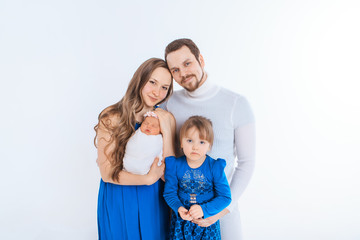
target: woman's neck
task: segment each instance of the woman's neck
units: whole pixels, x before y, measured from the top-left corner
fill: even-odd
[[[141,111],[135,114],[135,118],[136,122],[142,123],[141,122],[143,121],[144,117],[143,117],[145,113],[149,111],[153,111],[153,108],[145,107],[141,110]]]

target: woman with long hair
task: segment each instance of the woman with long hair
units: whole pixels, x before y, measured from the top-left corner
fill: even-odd
[[[125,96],[118,102],[106,108],[99,114],[98,123],[95,127],[96,134],[95,139],[98,155],[97,161],[100,171],[101,177],[98,200],[98,231],[99,239],[110,239],[135,240],[139,239],[160,240],[166,238],[169,224],[169,212],[162,196],[164,182],[160,179],[163,175],[165,167],[163,163],[158,167],[158,161],[156,157],[147,175],[139,175],[128,172],[123,169],[123,159],[127,142],[134,132],[140,125],[146,112],[153,110],[170,96],[173,88],[171,75],[163,59],[151,58],[143,63],[136,71],[128,86]],[[164,110],[159,108],[155,110],[159,119],[164,144],[163,149],[164,157],[174,155],[175,120],[172,115]]]

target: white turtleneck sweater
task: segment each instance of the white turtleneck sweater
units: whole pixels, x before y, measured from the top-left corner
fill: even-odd
[[[163,106],[167,110],[173,114],[176,120],[176,131],[178,137],[180,129],[183,124],[190,116],[197,115],[204,116],[212,121],[214,132],[214,142],[211,151],[207,154],[213,158],[221,158],[225,159],[227,164],[225,170],[226,175],[230,185],[232,197],[232,203],[226,208],[231,212],[236,209],[237,203],[241,195],[247,186],[253,172],[255,160],[255,130],[254,117],[250,106],[248,102],[243,96],[218,86],[211,82],[207,79],[199,88],[192,92],[189,92],[184,89],[179,91],[175,91],[171,97]]]

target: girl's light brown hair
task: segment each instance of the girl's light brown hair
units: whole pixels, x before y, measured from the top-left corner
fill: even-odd
[[[185,137],[188,130],[194,127],[199,131],[199,135],[200,139],[205,140],[209,142],[211,147],[213,143],[214,135],[212,126],[212,122],[208,119],[204,117],[200,116],[193,116],[188,119],[185,122],[182,126],[180,132],[180,142]]]
[[[110,133],[111,137],[107,145],[104,150],[106,156],[111,159],[111,163],[114,169],[111,176],[114,181],[118,181],[118,175],[123,169],[123,159],[127,142],[131,136],[135,131],[135,122],[136,124],[135,114],[141,111],[145,105],[141,93],[143,88],[150,78],[154,70],[158,68],[164,68],[168,70],[167,65],[164,60],[157,58],[151,58],[141,64],[134,74],[129,84],[126,92],[123,98],[118,102],[104,109],[98,116],[98,123],[94,128],[96,135],[94,139],[94,143],[96,147],[98,130],[100,128]],[[164,102],[172,94],[173,88],[173,81],[171,81],[166,97],[157,104]],[[108,148],[113,142],[115,145],[115,150],[109,153],[107,152]]]

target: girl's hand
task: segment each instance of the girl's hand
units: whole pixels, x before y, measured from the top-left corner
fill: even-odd
[[[149,179],[148,184],[148,185],[152,185],[153,184],[157,181],[164,175],[165,165],[164,161],[163,160],[160,166],[158,166],[159,159],[160,158],[156,157],[147,175]]]
[[[185,208],[181,206],[181,207],[178,208],[178,212],[181,218],[184,220],[190,221],[194,219],[190,216],[190,215],[188,210]]]
[[[194,219],[198,219],[203,217],[204,216],[203,211],[200,205],[194,204],[196,205],[192,205],[189,210],[190,216]]]

